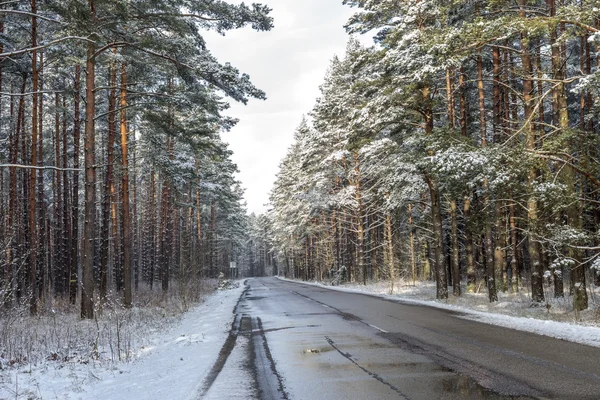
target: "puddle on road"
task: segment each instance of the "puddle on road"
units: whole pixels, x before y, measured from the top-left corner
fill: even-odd
[[[388,390],[388,394],[385,398],[397,398],[415,400],[441,399],[448,400],[464,400],[468,399],[487,400],[526,400],[539,398],[539,394],[517,386],[500,387],[501,394],[481,385],[475,379],[432,361],[426,354],[407,351],[396,346],[372,342],[353,335],[344,335],[334,340],[326,336],[329,345],[323,346],[307,346],[299,349],[308,366],[325,381],[340,383],[346,388],[358,386],[357,390],[365,390],[378,396],[382,395],[381,390]],[[499,376],[488,376],[485,381],[495,388],[499,387],[499,382],[509,385],[512,383]],[[365,388],[373,385],[374,393]],[[333,394],[341,388],[330,388]],[[343,357],[332,356],[332,353],[337,353]],[[344,377],[341,381],[340,376]]]
[[[484,388],[472,379],[467,376],[462,375],[458,375],[452,378],[442,380],[442,384],[443,392],[449,394],[443,397],[445,399],[471,399],[494,400],[516,400],[514,399],[523,400],[535,399],[534,397],[516,396],[501,395],[490,390]]]
[[[308,348],[303,351],[304,354],[316,354],[325,353],[333,350],[333,348],[329,347],[322,347],[320,348]]]

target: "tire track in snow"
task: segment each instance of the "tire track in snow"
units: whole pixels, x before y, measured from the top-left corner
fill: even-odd
[[[246,316],[238,314],[238,310],[241,299],[247,294],[249,287],[247,287],[242,293],[233,311],[235,315],[230,332],[220,351],[217,359],[211,368],[202,385],[197,398],[202,399],[208,392],[223,369],[236,344],[242,322],[242,319]]]

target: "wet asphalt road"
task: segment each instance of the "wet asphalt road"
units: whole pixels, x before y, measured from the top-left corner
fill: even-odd
[[[247,279],[247,287],[238,304],[231,334],[198,398],[211,398],[211,388],[226,372],[228,363],[237,353],[242,354],[245,376],[233,381],[246,388],[239,398],[279,399],[600,399],[600,349],[462,319],[458,313],[422,306],[411,305],[360,294],[346,293],[271,278]]]

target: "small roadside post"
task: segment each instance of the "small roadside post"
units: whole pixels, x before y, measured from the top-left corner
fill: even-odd
[[[238,274],[237,265],[235,261],[231,261],[230,264],[230,276],[232,279],[236,279],[238,278]]]

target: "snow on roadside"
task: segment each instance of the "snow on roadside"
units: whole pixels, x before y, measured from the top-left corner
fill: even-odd
[[[228,290],[220,290],[206,297],[205,301],[187,312],[177,324],[149,338],[144,346],[138,349],[137,359],[130,363],[116,363],[109,366],[102,363],[44,363],[29,370],[21,368],[12,372],[10,385],[7,381],[0,390],[0,398],[27,399],[108,399],[115,400],[168,399],[179,399],[194,398],[197,393],[204,378],[216,360],[221,347],[229,332],[234,317],[233,310],[245,286],[240,283],[239,287]],[[6,381],[8,376],[0,375]]]
[[[372,285],[351,287],[335,286],[330,286],[314,282],[303,282],[277,277],[280,279],[309,285],[313,285],[343,292],[366,294],[372,295],[404,303],[428,306],[460,312],[459,317],[480,322],[533,333],[600,348],[600,326],[587,326],[572,322],[563,322],[546,319],[538,319],[542,317],[551,318],[552,314],[546,313],[544,306],[534,309],[537,313],[531,313],[538,318],[517,316],[508,314],[524,314],[522,303],[506,301],[500,303],[496,303],[495,308],[481,304],[481,296],[465,296],[460,300],[460,304],[450,304],[434,300],[423,300],[430,294],[432,290],[409,288],[403,293],[390,295],[383,292],[389,290],[389,286]],[[487,309],[484,311],[476,309]]]

